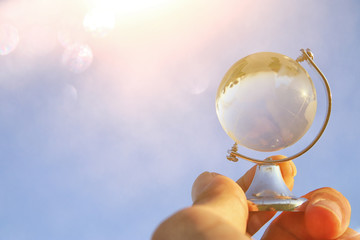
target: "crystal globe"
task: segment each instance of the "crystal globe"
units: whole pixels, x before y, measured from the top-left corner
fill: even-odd
[[[236,62],[228,71],[221,82],[216,95],[216,109],[218,118],[223,128],[230,137],[238,144],[257,151],[268,152],[280,150],[296,143],[309,129],[314,119],[317,106],[316,91],[310,76],[302,66],[294,60],[282,54],[267,52],[262,52],[250,55]]]

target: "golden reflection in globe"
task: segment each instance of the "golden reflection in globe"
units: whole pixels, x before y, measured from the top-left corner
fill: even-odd
[[[310,77],[304,68],[298,63],[292,59],[282,54],[265,52],[250,55],[236,62],[228,71],[220,84],[216,98],[216,109],[219,120],[226,133],[237,143],[248,148],[258,151],[277,151],[292,145],[298,141],[309,129],[314,119],[317,107],[316,92],[314,86]]]
[[[71,71],[75,73],[80,73],[84,71],[91,65],[93,58],[93,54],[91,49],[88,45],[84,44],[77,43],[73,44],[72,44],[65,48],[65,50],[62,56],[62,64],[68,68]]]
[[[108,35],[110,31],[114,28],[115,24],[115,16],[113,12],[110,9],[102,8],[97,7],[88,12],[84,18],[83,23],[83,25],[86,31],[91,32],[93,36],[98,37],[104,37]]]
[[[19,42],[19,36],[17,28],[9,24],[0,24],[0,55],[6,55],[10,53],[15,50]]]

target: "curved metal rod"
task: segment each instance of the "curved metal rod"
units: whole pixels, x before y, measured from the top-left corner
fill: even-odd
[[[313,147],[315,143],[319,140],[325,130],[326,127],[330,118],[332,102],[331,90],[328,82],[325,76],[313,61],[313,55],[310,49],[301,49],[302,55],[295,61],[301,62],[305,60],[309,62],[315,69],[321,77],[325,86],[327,97],[327,112],[322,126],[320,130],[316,136],[310,144],[305,148],[301,151],[289,157],[282,159],[274,160],[269,157],[264,160],[255,159],[244,155],[237,152],[237,148],[236,143],[229,152],[230,156],[227,156],[228,160],[235,161],[239,158],[242,158],[249,161],[259,164],[270,164],[283,162],[292,160],[306,153],[309,149]]]

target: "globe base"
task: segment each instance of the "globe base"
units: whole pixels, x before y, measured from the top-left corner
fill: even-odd
[[[262,211],[303,211],[303,209],[301,209],[302,204],[306,202],[308,200],[304,198],[287,198],[283,199],[279,198],[271,198],[267,197],[269,198],[260,198],[248,199],[248,201],[249,211],[253,212]]]
[[[251,184],[249,188],[246,193],[246,196],[248,200],[249,211],[304,211],[300,206],[308,200],[304,198],[299,198],[295,197],[286,185],[282,177],[279,165],[268,163],[266,164],[258,164],[255,175]]]

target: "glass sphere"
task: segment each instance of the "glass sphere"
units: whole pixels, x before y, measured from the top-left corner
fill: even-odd
[[[223,128],[230,137],[238,144],[257,151],[268,152],[280,150],[294,144],[308,131],[315,117],[317,105],[316,91],[310,76],[302,66],[294,60],[282,54],[267,52],[260,52],[248,56],[235,63],[228,71],[221,82],[217,92],[216,101],[216,109],[219,120]]]

